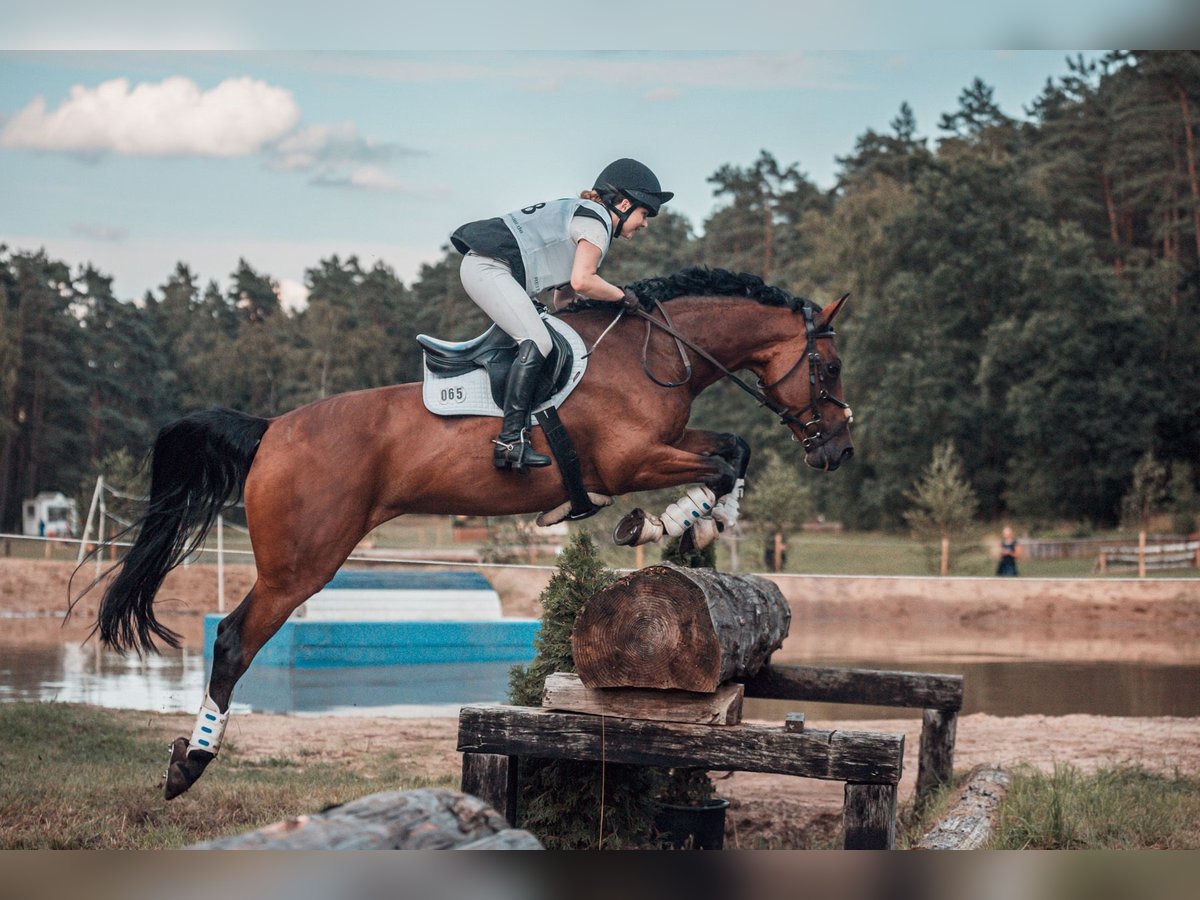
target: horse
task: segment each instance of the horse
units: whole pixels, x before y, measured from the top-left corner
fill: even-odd
[[[531,513],[561,507],[568,495],[553,466],[520,474],[497,471],[491,461],[495,422],[483,417],[440,417],[425,409],[419,382],[332,395],[268,420],[221,407],[191,414],[162,427],[150,452],[151,485],[148,509],[135,526],[136,538],[103,593],[95,627],[103,644],[119,652],[156,652],[155,639],[177,647],[180,638],[156,618],[152,602],[166,574],[199,545],[224,505],[242,494],[258,577],[244,599],[218,626],[208,690],[191,740],[181,736],[172,745],[165,788],[167,800],[189,789],[218,752],[235,685],[263,646],[297,607],[328,583],[362,538],[376,526],[407,513],[495,516]],[[821,308],[750,275],[696,268],[631,285],[643,302],[637,315],[613,317],[614,305],[582,301],[560,312],[592,348],[587,375],[560,409],[561,419],[576,445],[586,491],[601,498],[694,483],[735,504],[749,463],[750,447],[739,435],[687,428],[691,404],[704,389],[739,369],[758,376],[757,394],[803,444],[806,465],[832,472],[853,453],[832,324],[847,297]],[[694,366],[682,353],[675,335],[696,349]],[[623,543],[639,542],[641,527],[626,528]],[[545,437],[534,428],[534,449],[547,453]]]

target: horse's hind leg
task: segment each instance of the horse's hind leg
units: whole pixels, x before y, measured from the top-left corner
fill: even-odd
[[[261,648],[278,630],[292,612],[327,581],[331,573],[288,590],[272,589],[259,580],[236,609],[219,623],[213,649],[213,662],[208,689],[191,738],[179,737],[172,743],[164,793],[168,801],[189,789],[218,754],[227,722],[234,687]]]

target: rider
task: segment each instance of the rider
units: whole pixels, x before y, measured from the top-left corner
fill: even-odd
[[[580,196],[538,203],[495,218],[463,224],[450,237],[455,248],[464,255],[459,274],[467,294],[500,328],[518,342],[518,351],[509,375],[505,394],[503,426],[494,442],[494,466],[522,473],[529,467],[549,466],[551,458],[533,451],[527,437],[533,396],[544,364],[552,348],[550,333],[530,298],[553,287],[556,305],[579,296],[637,308],[637,295],[602,279],[596,272],[615,237],[632,238],[674,193],[662,190],[658,179],[646,165],[625,157],[603,168],[591,190],[583,191]]]

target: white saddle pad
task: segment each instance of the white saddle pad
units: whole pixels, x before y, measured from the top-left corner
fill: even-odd
[[[423,383],[423,403],[431,413],[445,416],[478,415],[503,417],[503,409],[494,402],[487,374],[482,368],[474,368],[466,373],[449,377],[433,373],[425,365]],[[558,407],[571,393],[581,380],[587,367],[586,346],[576,331],[559,318],[542,315],[543,322],[566,338],[573,351],[572,369],[564,387],[535,409],[535,412],[551,406]]]

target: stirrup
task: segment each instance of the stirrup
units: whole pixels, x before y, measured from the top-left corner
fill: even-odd
[[[510,443],[499,438],[493,439],[492,443],[497,446],[493,456],[493,462],[496,468],[502,470],[510,469],[519,474],[524,474],[529,467],[540,467],[549,466],[552,460],[548,457],[538,453],[532,449],[532,445],[526,436],[526,431],[522,430],[519,434],[517,440]]]

